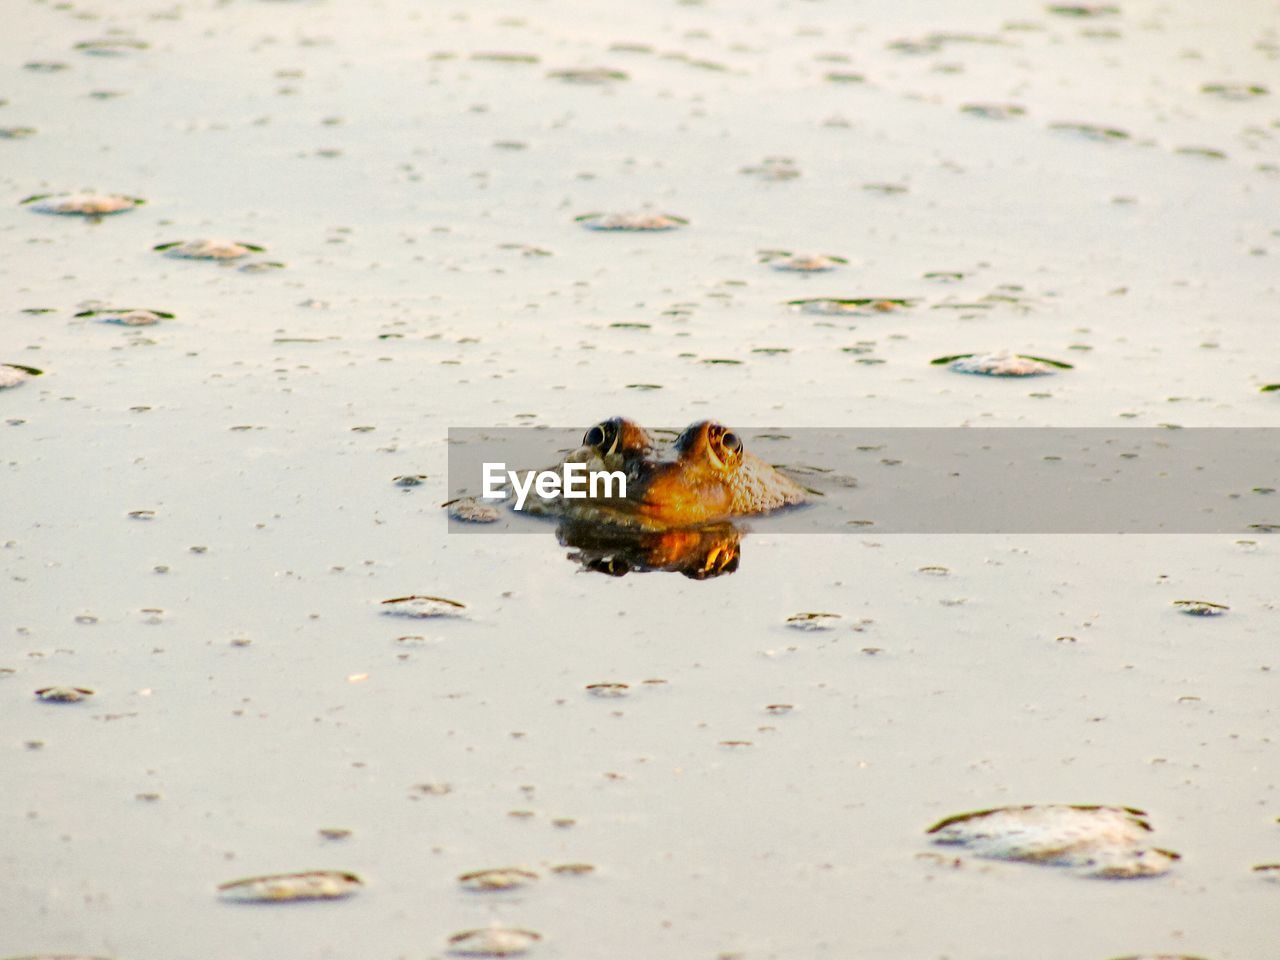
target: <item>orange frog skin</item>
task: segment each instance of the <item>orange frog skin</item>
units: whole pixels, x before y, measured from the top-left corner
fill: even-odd
[[[653,464],[641,472],[634,489],[628,489],[628,499],[635,500],[638,513],[652,526],[664,528],[690,527],[725,519],[732,515],[734,494],[731,478],[743,463],[743,443],[736,433],[713,421],[700,421],[687,428],[674,443],[676,460]]]
[[[671,527],[688,526],[765,513],[807,501],[806,491],[772,466],[745,450],[739,434],[713,421],[702,421],[689,426],[674,443],[678,456],[671,464],[660,464],[640,476],[641,485],[638,490],[639,512],[660,526]]]

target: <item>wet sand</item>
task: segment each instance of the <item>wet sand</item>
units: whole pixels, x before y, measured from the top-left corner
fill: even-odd
[[[1260,536],[748,536],[738,572],[701,583],[662,573],[616,579],[580,571],[552,537],[450,536],[445,522],[447,429],[462,426],[586,426],[615,412],[666,425],[711,416],[746,427],[1278,425],[1275,331],[1280,40],[1268,2],[1193,12],[1148,3],[1085,19],[997,0],[941,13],[934,4],[471,4],[240,1],[178,6],[128,1],[100,7],[10,3],[1,44],[0,126],[36,132],[0,143],[3,309],[0,360],[45,371],[0,396],[0,680],[1,956],[64,952],[128,958],[444,957],[451,934],[495,922],[542,933],[530,957],[1098,958],[1157,952],[1246,960],[1270,948],[1277,891],[1250,867],[1279,861],[1275,538]],[[1139,806],[1180,862],[1163,878],[1105,882],[929,845],[928,826],[964,811],[1028,802]],[[345,902],[258,907],[219,902],[216,886],[241,877],[308,869],[355,870],[367,886]],[[1070,360],[1076,368],[1032,383],[962,376],[929,365],[933,357],[1002,348]],[[21,199],[84,189],[140,196],[147,204],[96,223],[33,212]],[[263,246],[264,271],[163,257],[153,246],[211,236]],[[872,318],[797,314],[785,301],[823,296],[918,298],[917,306]],[[679,215],[688,227],[662,234],[592,233],[575,216],[640,209]],[[379,601],[416,592],[464,601],[465,616],[419,622],[385,616]],[[469,893],[456,876],[502,865],[527,867],[542,878],[518,893]],[[821,275],[786,274],[758,260],[767,249],[848,259]],[[171,311],[175,319],[129,329],[74,315],[103,305]],[[629,76],[599,85],[568,84],[547,72],[600,66]],[[59,683],[96,691],[80,704],[42,703],[32,692]],[[842,614],[831,631],[796,631],[785,620],[807,610]],[[790,156],[801,176],[772,182],[740,170]],[[148,43],[110,58],[74,48],[108,36]],[[1187,617],[1171,604],[1187,597],[1230,605],[1225,617]],[[1018,104],[1025,112],[1000,121],[961,110],[967,104]],[[618,700],[585,690],[604,681],[630,685]],[[1234,100],[1204,86],[1269,86]],[[1121,131],[1100,140],[1057,123]],[[570,862],[596,866],[587,876],[552,873]]]

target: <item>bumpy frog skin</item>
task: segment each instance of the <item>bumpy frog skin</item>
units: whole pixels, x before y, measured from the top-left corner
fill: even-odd
[[[688,427],[674,442],[675,460],[650,464],[641,470],[637,483],[628,485],[628,500],[635,501],[640,516],[655,528],[673,528],[700,525],[733,516],[734,492],[731,480],[744,461],[744,447],[736,433],[713,421],[701,421]]]

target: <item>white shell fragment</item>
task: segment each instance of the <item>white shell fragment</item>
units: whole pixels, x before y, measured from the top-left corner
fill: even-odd
[[[299,873],[263,876],[233,881],[218,886],[219,896],[226,901],[244,903],[269,903],[339,899],[351,896],[363,885],[363,881],[354,873],[335,871],[311,871]]]
[[[542,939],[541,935],[532,931],[512,928],[490,927],[457,933],[449,938],[450,953],[458,956],[477,957],[504,957],[524,954]]]
[[[170,257],[182,259],[223,260],[240,259],[256,252],[262,252],[265,248],[258,245],[234,241],[213,239],[199,239],[190,241],[178,241],[157,245],[153,249],[164,253]]]
[[[41,701],[53,703],[76,703],[94,695],[95,691],[86,688],[63,686],[53,686],[36,690],[35,694]]]
[[[1122,879],[1157,876],[1167,873],[1180,855],[1147,845],[1152,831],[1143,811],[1132,808],[1051,804],[1000,808],[958,815],[942,820],[927,830],[936,844],[962,846],[979,857],[1065,867],[1091,877]]]
[[[588,229],[599,231],[660,232],[677,229],[688,224],[688,220],[668,213],[626,212],[622,213],[591,213],[578,216],[574,219]]]
[[[460,885],[469,891],[486,892],[506,891],[528,886],[540,879],[536,873],[520,868],[509,867],[507,868],[495,868],[472,872],[461,875],[457,878]]]
[[[1071,369],[1071,365],[1058,361],[1012,353],[1006,350],[985,354],[967,354],[935,359],[931,363],[935,365],[947,365],[953,372],[998,377],[1025,377],[1055,374],[1056,369]]]
[[[1203,600],[1177,600],[1172,603],[1181,612],[1188,615],[1204,617],[1222,616],[1231,609],[1227,606]]]
[[[381,602],[384,607],[383,614],[418,619],[454,616],[462,616],[466,604],[447,598],[425,595],[411,595],[403,597],[388,599]]]
[[[125,212],[145,203],[142,199],[123,195],[82,192],[81,193],[54,195],[39,195],[26,198],[21,203],[31,205],[31,209],[37,212],[56,215],[99,217]]]
[[[500,508],[497,504],[472,497],[464,497],[446,502],[443,506],[448,510],[448,515],[451,519],[471,523],[490,523],[497,522],[502,516]]]

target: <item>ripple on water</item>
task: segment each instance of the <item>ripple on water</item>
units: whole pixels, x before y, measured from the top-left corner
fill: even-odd
[[[629,694],[629,685],[621,682],[597,682],[585,686],[585,690],[590,694],[596,697],[610,699],[622,698]]]
[[[1227,159],[1227,153],[1217,148],[1193,145],[1175,147],[1174,153],[1182,155],[1201,157],[1206,159],[1219,160]]]
[[[139,308],[100,308],[81,311],[73,315],[77,318],[93,319],[98,322],[131,327],[156,325],[162,320],[172,320],[175,315],[169,312]]]
[[[740,173],[762,180],[775,182],[791,180],[800,177],[800,172],[792,158],[783,156],[771,156],[765,158],[758,164],[741,168]]]
[[[106,37],[76,43],[74,49],[87,55],[105,57],[120,57],[148,49],[150,44],[139,39],[127,37]]]
[[[547,73],[547,78],[559,80],[565,83],[581,85],[604,86],[628,80],[629,76],[626,72],[607,68],[580,68],[552,70]]]
[[[418,619],[465,616],[466,605],[458,601],[442,597],[426,595],[411,595],[403,597],[381,600],[384,615]]]
[[[27,197],[20,202],[21,205],[29,205],[32,210],[43,214],[97,218],[127,212],[147,202],[140,198],[117,194],[101,194],[89,192],[66,194],[43,194]]]
[[[810,298],[787,301],[787,305],[804,313],[833,316],[845,315],[868,316],[878,313],[887,313],[915,306],[918,300],[905,298]]]
[[[1267,95],[1270,89],[1261,84],[1237,83],[1208,83],[1201,87],[1202,93],[1228,100],[1248,100]]]
[[[1202,617],[1212,617],[1224,615],[1230,608],[1225,605],[1203,600],[1191,600],[1186,599],[1173,601],[1172,605],[1184,614]]]
[[[95,694],[94,690],[88,688],[65,686],[53,686],[35,690],[35,696],[41,701],[51,703],[76,703],[81,702]]]
[[[995,377],[1026,377],[1050,375],[1061,369],[1065,370],[1074,369],[1071,364],[1046,358],[1013,353],[1005,350],[984,354],[973,353],[940,357],[929,361],[933,365],[943,365],[954,372]]]
[[[965,103],[960,108],[961,112],[986,119],[999,120],[1007,120],[1025,115],[1026,109],[1020,105],[1009,103]]]
[[[791,628],[806,631],[819,631],[835,629],[842,618],[842,614],[830,612],[800,612],[786,618],[785,625]]]
[[[1100,5],[1078,4],[1056,4],[1046,6],[1046,11],[1054,15],[1086,19],[1091,19],[1118,16],[1121,10],[1117,5],[1104,4]]]
[[[584,876],[596,872],[596,866],[586,863],[566,863],[552,866],[550,869],[553,874],[560,876]]]
[[[359,890],[364,883],[355,873],[325,870],[255,877],[227,882],[217,887],[219,897],[227,902],[246,903],[275,903],[314,900],[331,900],[349,897]]]
[[[494,926],[486,928],[463,931],[449,937],[449,952],[457,956],[476,957],[504,957],[521,955],[530,950],[543,937],[537,932],[521,929]]]
[[[1117,128],[1081,122],[1055,122],[1050,124],[1050,129],[1068,134],[1079,136],[1089,140],[1100,142],[1117,142],[1130,139],[1130,135],[1127,131]]]
[[[956,815],[942,820],[926,830],[935,844],[961,847],[982,858],[1064,867],[1089,877],[1120,879],[1160,876],[1170,871],[1180,855],[1147,845],[1153,831],[1143,811],[1134,808],[1078,805],[1050,804],[1006,807]]]
[[[265,247],[250,243],[216,239],[199,239],[188,241],[174,241],[156,245],[153,249],[173,258],[181,259],[214,260],[226,261],[244,258],[253,253],[263,252]]]
[[[687,225],[689,220],[672,214],[644,212],[596,213],[581,214],[573,219],[588,229],[598,231],[631,232],[658,232],[675,230]]]
[[[467,890],[477,892],[487,892],[506,891],[526,887],[534,883],[539,879],[538,874],[521,868],[506,867],[488,869],[461,874],[457,879],[460,885]]]
[[[470,54],[470,59],[474,61],[519,64],[538,64],[541,58],[536,54],[516,52],[482,51]]]
[[[37,368],[24,365],[7,363],[0,363],[0,390],[17,387],[33,377],[42,375],[43,371]]]
[[[838,256],[825,254],[795,254],[790,251],[769,249],[758,251],[759,262],[769,265],[773,269],[785,272],[796,272],[805,273],[828,272],[848,263],[847,259]]]

